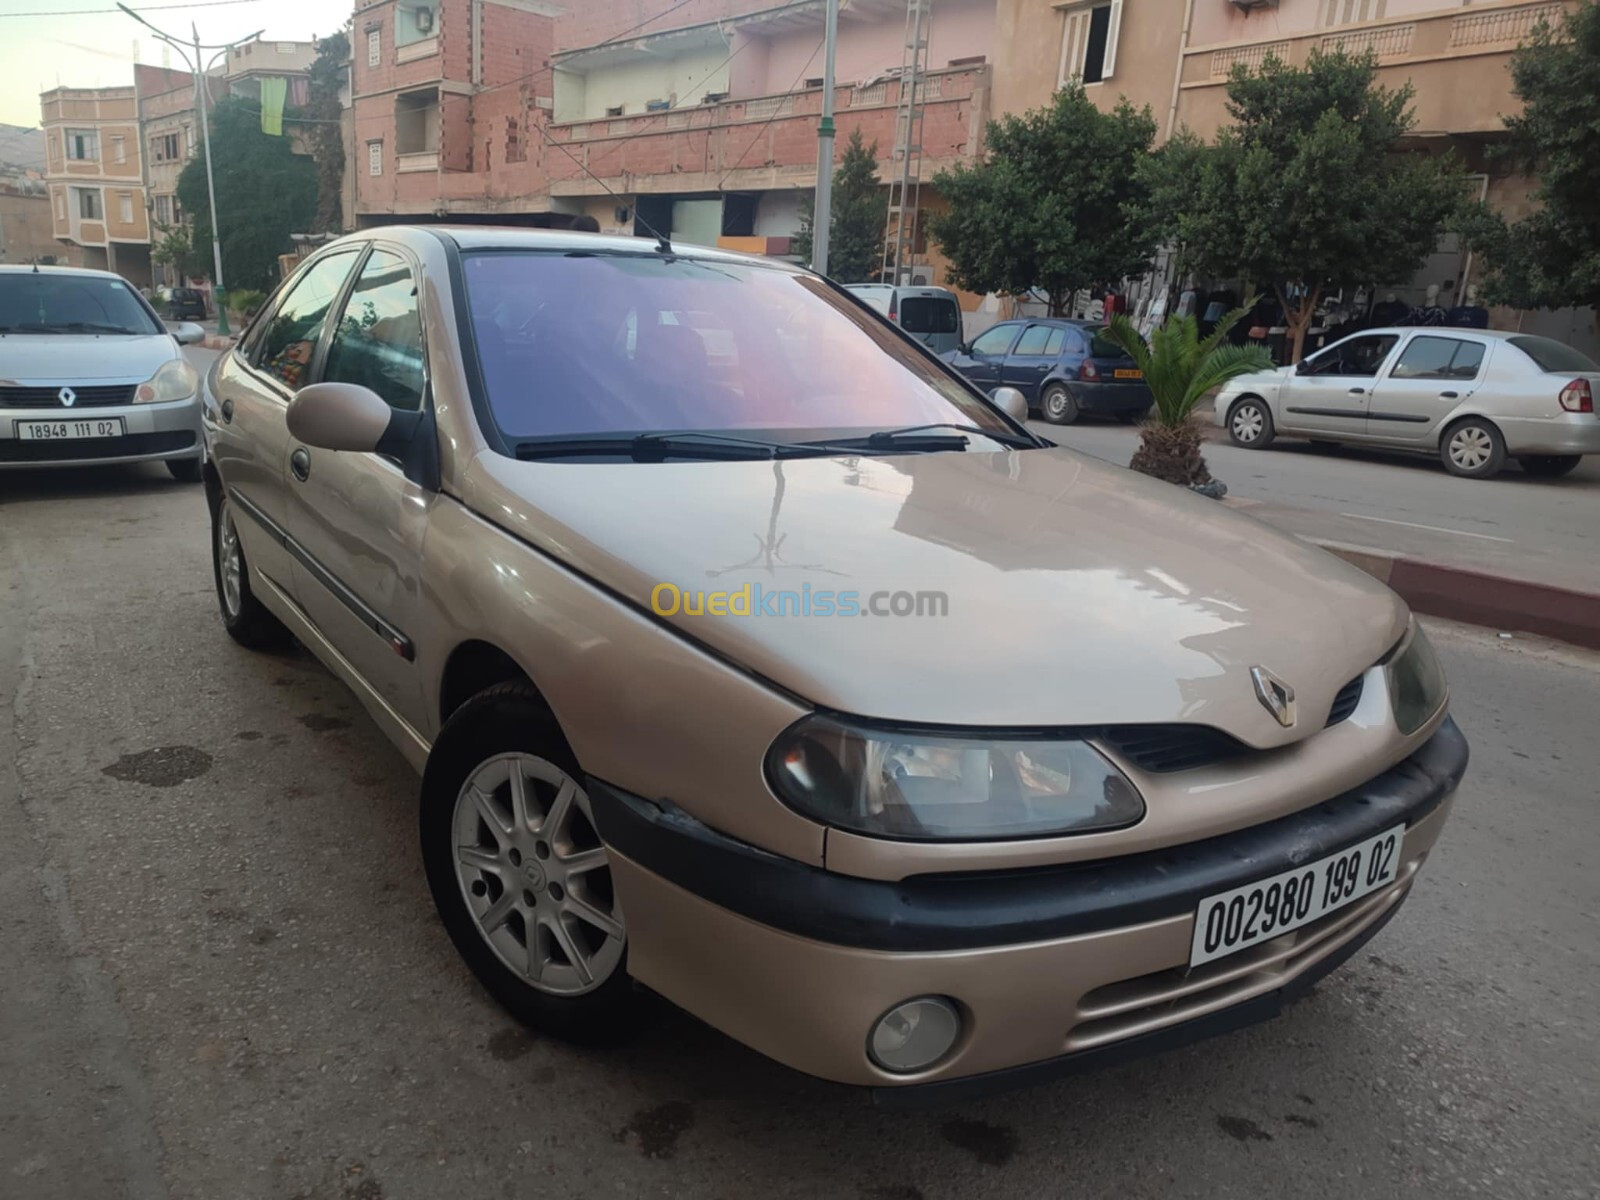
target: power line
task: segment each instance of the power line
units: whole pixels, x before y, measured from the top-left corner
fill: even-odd
[[[19,12],[0,12],[0,18],[49,17],[84,15],[112,14],[121,11],[115,7],[107,8]],[[207,8],[252,3],[261,3],[265,0],[197,0],[197,3],[149,5],[138,11],[145,12]]]
[[[740,165],[745,157],[782,111],[781,102],[769,117],[759,128],[744,149],[718,180],[717,189],[720,192],[729,175]],[[825,37],[818,44],[797,74],[785,96],[792,95],[822,49],[825,41]]]
[[[551,146],[562,151],[580,170],[603,189],[611,198],[620,202],[624,199],[609,187],[602,178],[595,174],[563,144],[550,137],[545,126],[539,124],[538,129],[542,138]],[[637,211],[637,205],[624,205],[632,209],[634,219],[641,226],[664,247],[670,247],[669,239],[651,226]]]

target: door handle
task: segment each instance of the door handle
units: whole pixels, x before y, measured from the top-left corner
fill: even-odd
[[[232,399],[224,399],[220,406],[220,412],[224,423],[231,423],[234,413],[234,405]]]
[[[308,451],[303,448],[298,448],[290,455],[290,470],[301,483],[308,479],[311,468],[311,461]]]
[[[1440,393],[1440,398],[1455,399],[1459,398],[1458,392],[1454,391],[1444,391]]]
[[[1354,387],[1349,389],[1349,394],[1354,395],[1365,395],[1365,389],[1360,387]]]

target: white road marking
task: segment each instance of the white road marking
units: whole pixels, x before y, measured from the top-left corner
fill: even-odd
[[[1458,530],[1399,520],[1343,512],[1338,515],[1345,517],[1407,527],[1504,543],[1514,543],[1515,539]]]

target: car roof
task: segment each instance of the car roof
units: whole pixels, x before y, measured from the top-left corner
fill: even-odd
[[[505,226],[440,224],[436,225],[395,225],[379,226],[348,235],[318,249],[382,238],[416,246],[433,239],[448,239],[464,250],[597,251],[619,253],[649,253],[656,244],[652,238],[573,231]],[[673,244],[673,252],[678,257],[762,266],[799,273],[802,269],[781,260],[685,243]]]
[[[1502,341],[1521,336],[1534,336],[1514,331],[1490,330],[1468,327],[1443,326],[1431,326],[1379,327],[1354,331],[1347,336],[1382,334],[1401,336],[1414,333],[1430,334],[1447,333],[1454,335],[1462,334],[1489,340]]]
[[[36,268],[33,264],[19,263],[0,263],[0,274],[45,274],[61,276],[73,276],[89,278],[106,278],[127,281],[120,275],[114,272],[88,268],[39,264]]]

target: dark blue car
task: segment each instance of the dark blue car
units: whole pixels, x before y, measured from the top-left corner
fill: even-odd
[[[986,393],[1002,386],[1015,387],[1027,398],[1030,409],[1055,424],[1072,424],[1083,414],[1104,414],[1132,424],[1146,416],[1154,400],[1134,360],[1100,334],[1105,326],[1093,322],[1059,319],[1033,319],[1002,322],[981,334],[969,344],[940,357]]]

